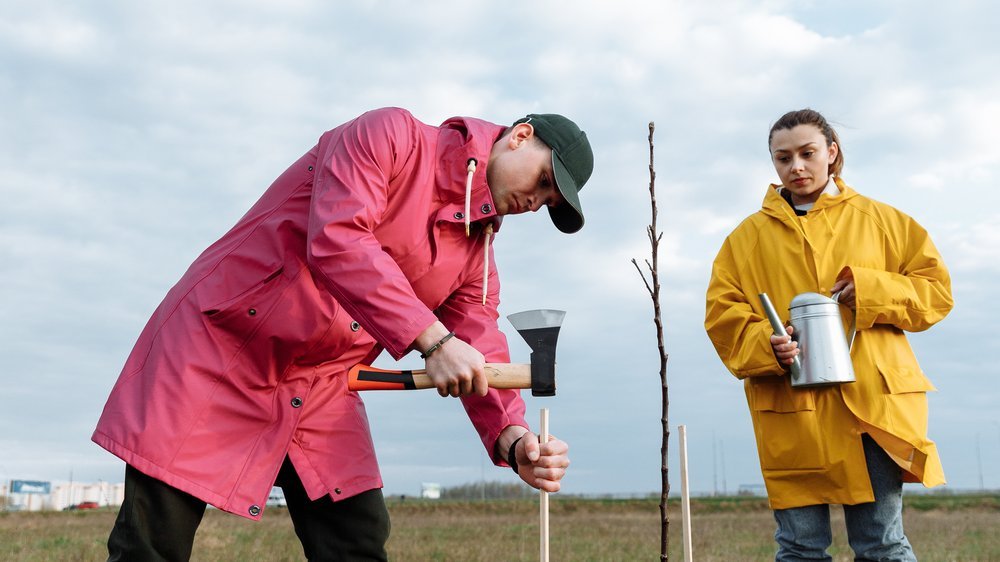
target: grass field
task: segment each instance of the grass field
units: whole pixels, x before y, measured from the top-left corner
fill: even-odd
[[[456,501],[405,500],[389,500],[394,529],[388,546],[391,561],[529,561],[538,559],[537,504],[530,500]],[[592,500],[551,496],[551,560],[556,561],[622,561],[657,560],[659,552],[658,500]],[[904,515],[907,533],[921,561],[1000,561],[1000,497],[991,495],[928,496],[907,496]],[[105,560],[105,541],[115,516],[115,510],[102,509],[71,512],[0,513],[0,560],[32,562]],[[774,522],[764,500],[757,498],[700,498],[692,501],[693,553],[696,561],[763,561],[773,559]],[[210,509],[197,535],[193,561],[297,561],[303,558],[286,510],[271,507],[258,524]],[[833,509],[835,537],[831,553],[837,561],[853,559],[846,542],[841,510]],[[671,560],[683,561],[679,505],[671,503]]]

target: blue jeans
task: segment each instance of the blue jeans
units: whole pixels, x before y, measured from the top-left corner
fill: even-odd
[[[865,433],[862,437],[868,470],[875,498],[874,502],[843,506],[849,543],[857,561],[917,561],[912,549],[903,531],[902,512],[902,473],[900,467]],[[823,504],[794,508],[774,510],[774,516],[778,525],[775,537],[779,547],[775,558],[776,562],[789,562],[805,560],[832,561],[826,550],[832,542],[829,505]]]

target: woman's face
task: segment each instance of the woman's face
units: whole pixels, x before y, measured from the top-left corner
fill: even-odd
[[[827,144],[826,139],[818,127],[811,125],[798,125],[793,128],[778,130],[773,133],[770,146],[773,163],[783,186],[789,190],[794,204],[800,204],[814,202],[819,198],[829,180],[830,164],[836,159],[839,149],[836,143]]]

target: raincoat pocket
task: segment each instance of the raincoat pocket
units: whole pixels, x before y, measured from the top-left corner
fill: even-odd
[[[255,283],[246,288],[234,296],[220,302],[201,307],[202,313],[212,326],[236,334],[242,333],[257,326],[265,317],[277,300],[283,285],[280,281],[284,267],[280,266]]]
[[[929,380],[923,374],[919,368],[907,366],[885,366],[880,364],[876,367],[883,378],[890,394],[900,394],[935,391],[937,390]]]
[[[801,389],[793,390],[785,379],[780,379],[776,382],[754,382],[749,385],[751,407],[762,468],[766,470],[814,470],[826,466],[826,456],[815,408],[814,391]]]
[[[781,413],[790,413],[815,410],[815,401],[813,391],[806,389],[792,389],[786,379],[788,377],[767,377],[772,380],[763,381],[759,378],[748,378],[751,401],[751,408],[756,411],[769,411]]]

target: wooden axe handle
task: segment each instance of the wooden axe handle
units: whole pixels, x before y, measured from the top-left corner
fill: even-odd
[[[348,377],[348,388],[353,391],[372,390],[403,390],[435,388],[425,370],[386,370],[360,364],[349,370]],[[531,373],[530,364],[487,363],[484,368],[489,387],[500,389],[526,389],[531,388]]]

